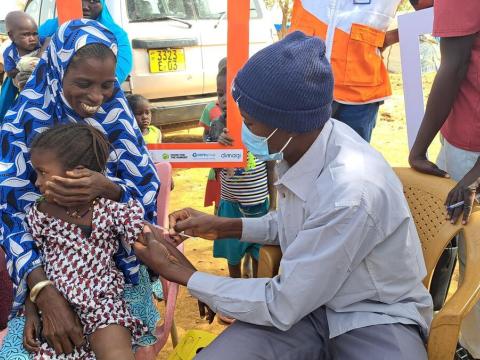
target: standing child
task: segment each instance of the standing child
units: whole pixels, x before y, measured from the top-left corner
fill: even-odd
[[[221,187],[221,196],[217,216],[233,218],[252,217],[260,217],[268,213],[270,207],[274,207],[276,200],[276,194],[273,187],[274,177],[273,162],[269,163],[256,159],[249,153],[249,163],[246,169],[218,169]],[[232,278],[242,278],[241,263],[242,258],[248,253],[252,256],[253,266],[253,276],[257,277],[258,259],[260,245],[252,243],[241,242],[238,238],[215,240],[213,253],[214,257],[227,258],[229,273]],[[209,134],[211,141],[218,141],[226,146],[231,145],[232,140],[229,136],[226,127],[226,61],[219,71],[217,78],[217,86],[218,102],[225,110],[219,118],[212,122]]]
[[[47,130],[34,139],[31,148],[31,161],[37,175],[36,184],[43,196],[28,211],[27,220],[37,247],[41,253],[48,281],[41,282],[32,288],[26,304],[25,347],[34,354],[34,359],[57,359],[54,349],[48,344],[39,342],[40,319],[35,304],[36,296],[46,286],[54,286],[68,301],[80,319],[86,339],[85,344],[69,355],[68,359],[123,359],[133,360],[132,343],[147,331],[140,319],[133,317],[123,298],[126,274],[122,274],[115,262],[115,255],[121,246],[130,253],[132,244],[141,236],[143,225],[143,210],[140,204],[133,200],[125,204],[102,198],[72,208],[60,206],[45,191],[46,184],[57,176],[64,177],[67,171],[84,168],[99,172],[105,171],[110,149],[109,143],[101,132],[90,126],[79,124],[59,125]]]
[[[14,11],[7,14],[5,21],[6,29],[9,37],[12,43],[5,50],[3,55],[4,69],[8,77],[2,87],[0,102],[0,121],[2,121],[5,114],[13,104],[18,93],[18,89],[19,85],[15,82],[15,78],[19,71],[32,72],[39,60],[39,57],[48,43],[44,42],[45,47],[41,47],[37,25],[31,16],[21,11]]]
[[[162,134],[160,129],[151,124],[151,107],[149,102],[146,98],[138,94],[127,96],[128,102],[131,108],[137,123],[142,133],[144,140],[146,144],[154,144],[162,142]]]
[[[220,117],[225,110],[225,104],[218,103],[218,98],[221,97],[217,95],[217,101],[213,101],[206,106],[201,116],[199,124],[204,128],[203,136],[203,140],[207,142],[211,141],[209,137],[210,129],[212,122],[216,119]],[[215,215],[217,212],[220,199],[220,184],[216,174],[215,169],[210,169],[208,176],[205,192],[204,207],[215,206]],[[226,66],[226,58],[222,58],[217,66],[219,71]]]

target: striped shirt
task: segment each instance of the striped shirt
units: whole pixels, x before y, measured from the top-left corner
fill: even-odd
[[[233,176],[229,176],[228,169],[222,169],[220,173],[221,187],[221,199],[240,203],[243,206],[252,206],[261,204],[269,197],[268,185],[267,166],[266,162],[257,160],[254,168],[248,170],[240,169],[235,169],[235,172]]]

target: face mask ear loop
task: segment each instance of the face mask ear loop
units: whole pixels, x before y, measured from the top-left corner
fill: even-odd
[[[290,137],[289,139],[279,152],[280,153],[284,151],[292,140],[293,138],[294,137]]]
[[[265,139],[264,141],[266,142],[277,132],[278,128],[276,129],[266,138]]]

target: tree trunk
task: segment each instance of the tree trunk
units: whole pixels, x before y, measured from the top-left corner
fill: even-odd
[[[282,0],[284,1],[279,1],[279,4],[281,8],[282,14],[282,25],[279,34],[279,38],[282,39],[287,35],[287,26],[289,18],[290,11],[289,6],[290,8],[290,0]]]

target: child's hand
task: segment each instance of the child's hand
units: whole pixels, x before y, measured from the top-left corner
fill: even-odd
[[[230,137],[229,132],[227,128],[224,128],[218,139],[218,142],[223,145],[228,146],[232,146],[233,144],[233,139]]]
[[[41,335],[41,321],[36,306],[27,299],[25,310],[25,316],[26,320],[24,329],[23,344],[25,348],[28,352],[35,352],[39,350],[40,344],[39,340]]]

